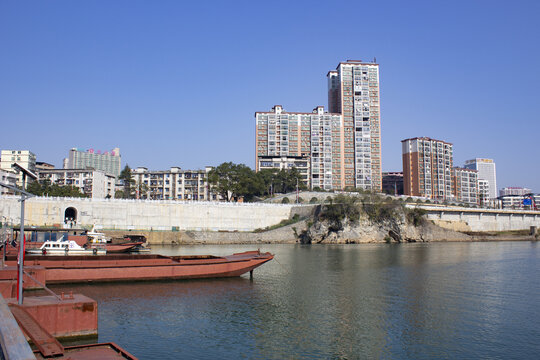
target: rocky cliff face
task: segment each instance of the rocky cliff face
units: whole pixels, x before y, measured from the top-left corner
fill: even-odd
[[[328,220],[314,215],[313,221],[306,222],[306,227],[297,233],[298,240],[302,243],[377,243],[385,242],[390,243],[413,242],[448,241],[468,241],[473,240],[471,236],[439,227],[428,221],[422,218],[417,218],[417,221],[413,221],[403,212],[397,212],[390,217],[380,221],[375,221],[365,214],[360,215],[359,220],[353,221],[347,218],[342,220],[340,226],[336,226],[334,222]]]

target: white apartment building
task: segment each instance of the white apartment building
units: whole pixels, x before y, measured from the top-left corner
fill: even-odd
[[[169,170],[161,171],[150,171],[144,167],[139,167],[132,170],[132,176],[135,181],[135,185],[137,189],[137,198],[159,200],[157,199],[186,200],[217,200],[216,196],[209,192],[209,187],[207,181],[207,174],[213,168],[207,167],[203,170],[183,170],[178,167],[173,167]]]
[[[533,206],[536,206],[536,210],[540,210],[540,195],[534,195],[504,195],[498,198],[501,204],[503,209],[514,209],[535,210]]]
[[[2,150],[0,158],[0,169],[6,171],[15,173],[11,166],[15,163],[17,163],[26,169],[34,173],[36,172],[36,155],[30,151],[26,150]],[[22,187],[22,174],[18,173],[17,175],[17,185]]]
[[[2,170],[0,168],[0,183],[12,186],[16,186],[17,182],[17,175],[13,172]],[[0,194],[3,195],[7,194],[14,195],[15,191],[5,187],[0,186]]]
[[[488,180],[478,179],[478,194],[479,202],[482,207],[485,207],[491,204],[489,190],[490,189]]]
[[[109,152],[94,151],[94,149],[90,149],[86,151],[76,148],[72,148],[69,152],[68,158],[63,161],[64,169],[91,169],[100,170],[118,177],[121,171],[121,157],[119,148],[115,148]]]
[[[497,198],[496,168],[495,162],[491,159],[480,158],[476,158],[471,160],[467,160],[465,163],[464,168],[476,170],[478,171],[478,179],[487,181],[489,199],[493,199]],[[486,184],[484,182],[484,187]]]
[[[456,200],[467,203],[477,205],[479,200],[478,195],[478,173],[476,170],[461,168],[453,168],[454,176],[453,181],[454,189],[454,193]]]
[[[38,180],[42,183],[48,180],[52,184],[56,184],[60,186],[73,186],[79,188],[82,193],[91,198],[97,199],[110,198],[114,198],[115,190],[115,176],[100,170],[72,169],[50,169],[46,170],[38,170]]]

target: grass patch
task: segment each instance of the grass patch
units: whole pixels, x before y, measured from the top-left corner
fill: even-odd
[[[298,214],[295,214],[291,219],[287,219],[283,220],[279,223],[271,226],[266,227],[263,229],[258,228],[253,231],[254,233],[258,233],[277,229],[286,226],[296,223],[302,220]]]

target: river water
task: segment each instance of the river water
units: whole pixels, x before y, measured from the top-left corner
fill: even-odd
[[[460,359],[531,359],[540,357],[540,244],[533,242],[494,242],[490,243],[463,243],[336,245],[261,245],[261,251],[271,251],[276,259],[255,270],[253,281],[247,275],[240,278],[209,280],[100,284],[55,287],[56,292],[69,289],[97,300],[99,309],[99,342],[113,341],[141,359],[388,359],[426,359],[437,358]],[[256,249],[249,245],[207,246],[153,246],[153,252],[163,254],[207,254],[222,255]]]

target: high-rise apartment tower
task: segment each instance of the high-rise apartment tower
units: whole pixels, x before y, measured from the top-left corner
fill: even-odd
[[[380,111],[379,76],[379,65],[375,63],[364,62],[357,60],[350,60],[339,63],[336,70],[327,72],[329,113],[341,113],[343,117],[343,124],[340,135],[342,142],[340,151],[341,163],[341,189],[350,187],[381,191],[382,185],[381,162]]]
[[[341,188],[342,178],[340,155],[341,151],[340,133],[342,128],[342,118],[340,114],[333,114],[324,111],[324,107],[318,106],[310,113],[286,112],[281,105],[275,105],[270,112],[255,112],[257,133],[256,138],[256,171],[267,168],[281,169],[285,167],[295,167],[300,171],[303,180],[308,187],[328,190]]]
[[[116,177],[118,177],[121,171],[121,162],[120,149],[116,148],[109,152],[105,152],[101,153],[100,151],[96,152],[92,149],[86,151],[80,150],[76,148],[72,148],[69,152],[69,156],[65,162],[64,160],[64,169],[90,169],[101,170]]]
[[[425,197],[443,201],[454,197],[453,192],[452,171],[453,173],[453,144],[425,137],[402,140],[403,171],[404,183],[404,194],[407,195]]]

